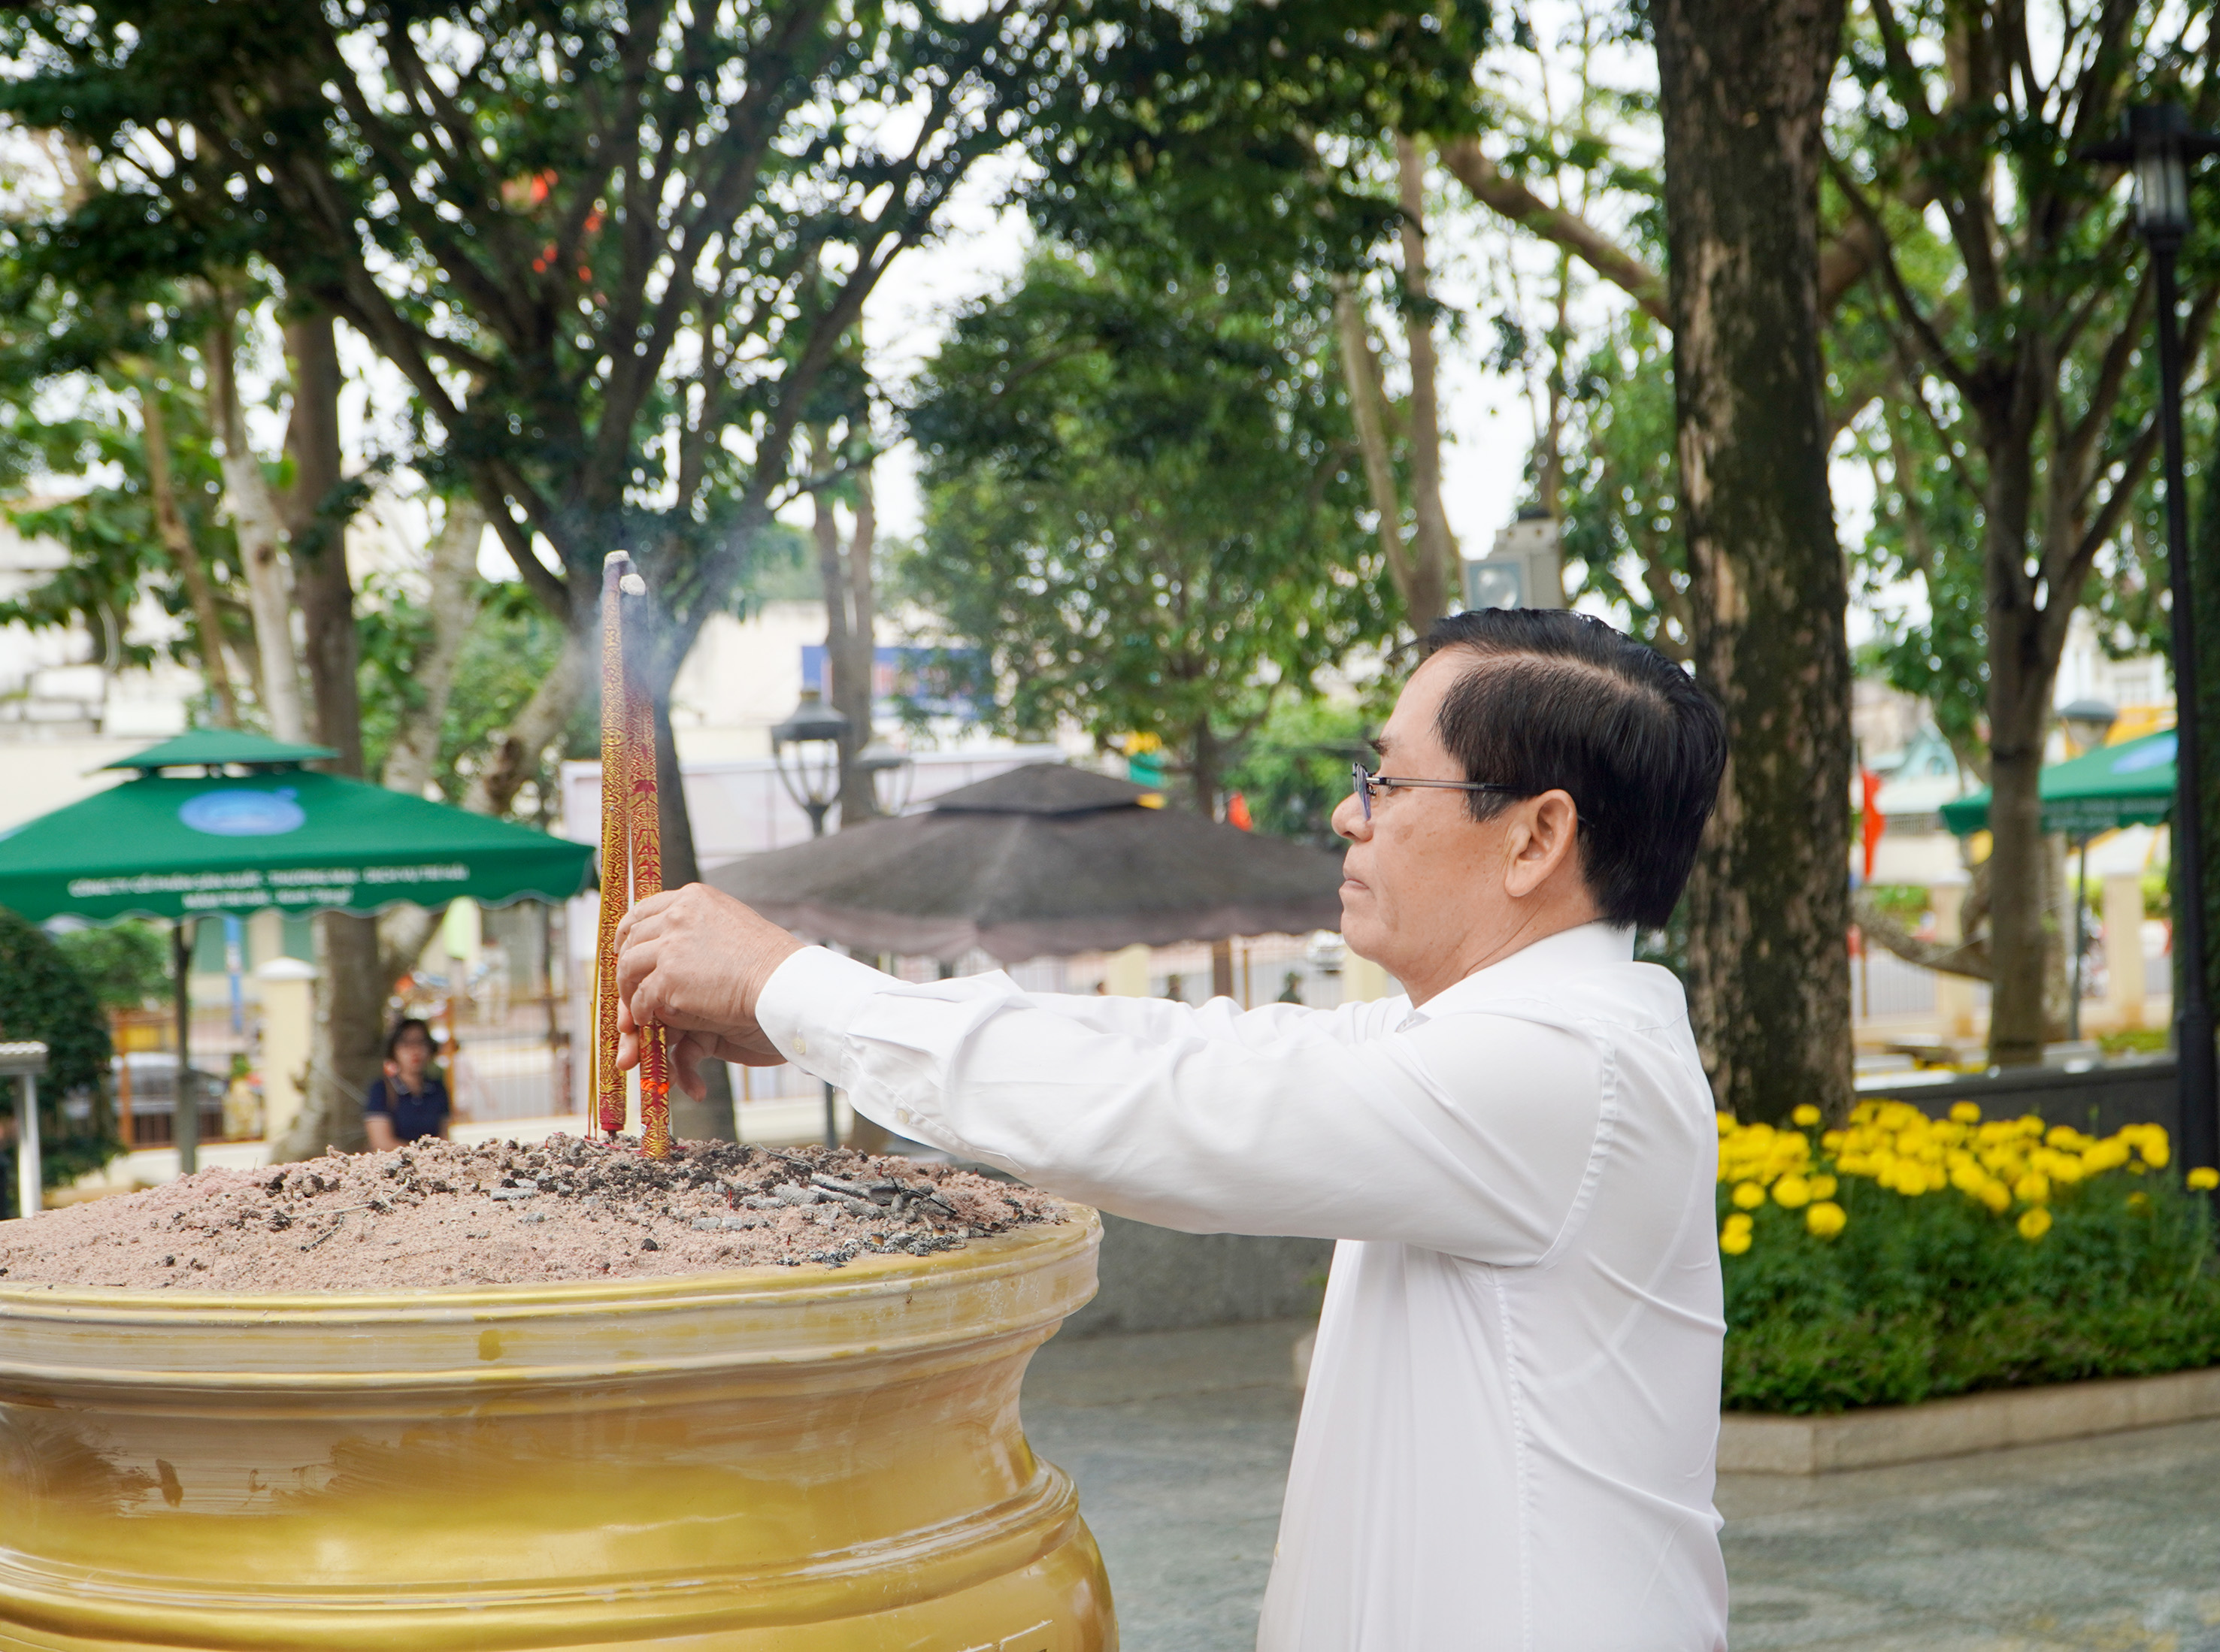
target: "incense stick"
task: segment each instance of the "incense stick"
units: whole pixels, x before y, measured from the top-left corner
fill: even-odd
[[[659,809],[653,709],[636,658],[627,663],[626,695],[630,770],[627,801],[631,848],[632,900],[638,901],[662,890]],[[664,1028],[644,1025],[639,1028],[642,1152],[658,1160],[670,1154],[668,1050]],[[622,588],[645,608],[645,587],[636,575],[621,581]]]
[[[602,832],[600,900],[595,982],[596,1017],[593,1071],[596,1123],[612,1138],[623,1131],[626,1109],[625,1084],[618,1066],[616,927],[628,902],[630,872],[625,795],[630,766],[627,760],[627,687],[623,659],[620,582],[630,558],[620,550],[605,558],[602,590]]]

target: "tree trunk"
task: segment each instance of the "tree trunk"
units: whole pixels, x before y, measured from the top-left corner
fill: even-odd
[[[477,614],[474,595],[478,552],[488,521],[483,511],[473,498],[458,495],[448,499],[446,518],[430,549],[428,614],[431,636],[422,656],[412,662],[410,676],[421,697],[419,705],[405,715],[390,747],[380,778],[385,787],[420,797],[427,791],[437,767],[444,717],[451,699],[456,666]]]
[[[283,552],[284,526],[278,503],[246,439],[242,409],[239,406],[235,366],[235,312],[229,295],[217,292],[204,347],[212,418],[219,440],[227,498],[249,591],[260,667],[259,680],[264,712],[275,739],[296,744],[306,738],[307,724],[291,633],[291,592]]]
[[[828,703],[848,720],[840,745],[839,807],[842,829],[879,816],[872,781],[857,759],[871,740],[875,643],[870,562],[875,541],[875,503],[869,471],[858,473],[854,527],[846,547],[842,546],[835,506],[822,489],[814,496],[813,532],[826,613],[826,649],[831,679]],[[828,442],[817,442],[820,469],[831,464]]]
[[[216,721],[226,728],[239,727],[238,709],[226,657],[221,620],[206,568],[177,505],[166,418],[157,386],[148,383],[137,386],[148,484],[158,532],[184,584],[201,643],[202,665],[208,682]]]
[[[1457,553],[1441,497],[1441,449],[1433,307],[1425,244],[1425,164],[1413,141],[1400,134],[1396,136],[1401,215],[1400,235],[1406,304],[1405,327],[1412,382],[1409,429],[1410,459],[1415,519],[1411,585],[1406,603],[1412,631],[1422,635],[1448,608],[1452,579],[1457,571]]]
[[[2045,666],[2041,640],[2042,616],[2025,568],[2025,547],[2034,480],[2030,437],[2024,432],[2003,431],[1983,441],[1990,475],[1984,501],[1987,647],[1989,666],[1991,888],[1990,952],[1993,973],[1989,1039],[1989,1060],[2000,1067],[2039,1063],[2044,1036],[2044,845],[2040,822],[2039,776],[2054,673]]]
[[[1338,348],[1369,496],[1377,520],[1376,534],[1390,577],[1409,612],[1412,600],[1410,554],[1401,538],[1401,503],[1394,476],[1388,412],[1377,360],[1373,352],[1363,302],[1351,283],[1338,278],[1334,304]]]
[[[359,676],[359,652],[345,539],[345,521],[336,508],[344,483],[338,420],[342,377],[333,317],[319,314],[294,320],[284,329],[294,388],[286,441],[294,480],[283,502],[299,606],[303,621],[316,739],[339,753],[328,766],[337,773],[360,779],[364,772]],[[330,1144],[358,1151],[365,1143],[361,1100],[379,1070],[386,995],[379,966],[377,920],[368,916],[329,911],[316,917],[317,978],[309,1088],[291,1144],[306,1156]]]
[[[1679,471],[1698,673],[1724,705],[1731,741],[1729,767],[1688,893],[1690,1007],[1718,1104],[1743,1119],[1778,1121],[1805,1102],[1841,1117],[1851,1098],[1847,869],[1850,758],[1845,570],[1831,516],[1818,284],[1818,194],[1824,100],[1842,41],[1842,0],[1661,0],[1652,8],[1662,109]]]

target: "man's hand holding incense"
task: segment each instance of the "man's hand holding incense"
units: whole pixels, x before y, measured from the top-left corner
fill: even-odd
[[[639,1061],[639,1027],[660,1025],[670,1032],[672,1075],[686,1093],[698,1100],[706,1093],[698,1066],[708,1058],[758,1067],[780,1064],[786,1058],[766,1039],[754,1019],[757,998],[773,971],[804,944],[729,895],[697,883],[646,897],[627,910],[618,929],[619,1067],[628,1070]]]

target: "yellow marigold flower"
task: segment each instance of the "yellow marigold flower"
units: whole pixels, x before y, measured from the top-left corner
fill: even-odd
[[[1773,1198],[1781,1207],[1791,1209],[1800,1208],[1810,1203],[1812,1197],[1809,1182],[1802,1175],[1792,1174],[1780,1177],[1774,1184],[1772,1190]]]
[[[1953,1105],[1949,1110],[1949,1116],[1954,1121],[1967,1125],[1973,1125],[1980,1122],[1980,1107],[1977,1104],[1968,1100],[1961,1100]]]
[[[1874,1119],[1877,1113],[1877,1105],[1871,1102],[1861,1102],[1855,1105],[1849,1115],[1852,1124],[1865,1124]]]
[[[2170,1144],[2161,1131],[2155,1137],[2146,1134],[2141,1152],[2144,1160],[2152,1168],[2165,1168],[2170,1161]]]
[[[1731,1195],[1733,1204],[1743,1210],[1752,1210],[1762,1205],[1766,1200],[1765,1189],[1755,1181],[1745,1181],[1737,1184]]]
[[[1718,1134],[1723,1138],[1732,1134],[1737,1126],[1735,1119],[1731,1113],[1721,1111],[1715,1113]]]
[[[2148,1194],[2140,1191],[2130,1193],[2127,1200],[2128,1206],[2131,1209],[2139,1212],[2147,1211],[2149,1202]]]
[[[1823,1238],[1830,1238],[1840,1233],[1847,1225],[1847,1215],[1840,1205],[1830,1200],[1820,1200],[1812,1204],[1805,1213],[1805,1222],[1808,1231],[1815,1236]]]
[[[2030,1242],[2039,1240],[2050,1230],[2053,1219],[2049,1210],[2038,1206],[2023,1213],[2017,1225],[2018,1232],[2023,1238]]]
[[[1835,1175],[1824,1174],[1809,1177],[1809,1190],[1813,1200],[1824,1200],[1832,1199],[1838,1190],[1838,1181]]]
[[[2008,1210],[2012,1201],[2011,1191],[2003,1182],[1992,1180],[1985,1183],[1977,1192],[1976,1196],[1992,1213],[2001,1215]]]
[[[2201,1191],[2211,1190],[2220,1186],[2220,1170],[2211,1167],[2198,1167],[2188,1173],[2186,1182],[2191,1189]]]
[[[1722,1230],[1719,1238],[1719,1249],[1724,1255],[1737,1256],[1746,1253],[1751,1247],[1754,1239],[1750,1230],[1744,1228],[1730,1228]]]
[[[1820,1111],[1815,1105],[1803,1104],[1794,1108],[1792,1113],[1792,1121],[1800,1127],[1808,1128],[1819,1124],[1822,1115]]]
[[[2078,1156],[2068,1155],[2057,1155],[2049,1168],[2049,1173],[2056,1182],[2069,1186],[2079,1182],[2085,1175],[2084,1166]]]
[[[2038,1171],[2031,1171],[2014,1182],[2011,1190],[2015,1197],[2024,1202],[2038,1206],[2047,1202],[2051,1192],[2049,1179]]]
[[[2117,1138],[2098,1142],[2083,1150],[2080,1156],[2084,1170],[2090,1174],[2099,1174],[2117,1168],[2126,1163],[2130,1152],[2129,1146]]]

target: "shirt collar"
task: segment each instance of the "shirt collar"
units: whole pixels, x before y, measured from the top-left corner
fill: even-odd
[[[1525,996],[1545,988],[1550,981],[1631,963],[1634,957],[1636,929],[1596,921],[1557,932],[1532,943],[1461,980],[1412,1012],[1412,1021],[1458,1012],[1481,1001],[1513,993]]]

